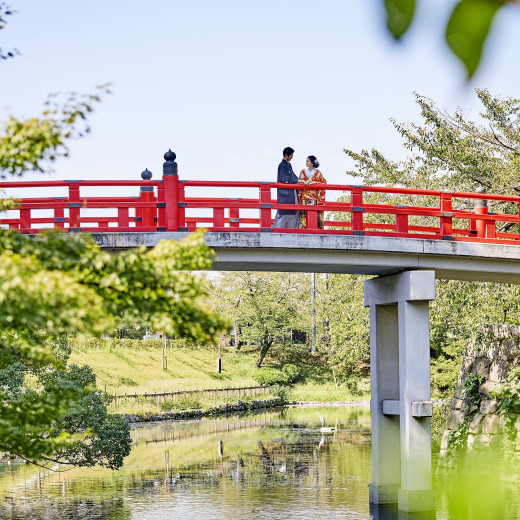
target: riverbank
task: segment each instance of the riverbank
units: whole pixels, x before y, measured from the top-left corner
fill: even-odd
[[[96,373],[98,390],[117,395],[132,394],[156,394],[232,387],[260,386],[259,371],[254,365],[258,355],[257,348],[244,346],[239,350],[223,346],[220,351],[221,371],[215,370],[218,353],[212,346],[184,346],[174,341],[163,354],[162,341],[154,340],[127,340],[90,338],[87,342],[71,340],[72,353],[69,364],[89,365]],[[303,356],[301,347],[288,347],[284,349],[274,345],[263,363],[271,374],[283,374],[283,367],[289,363],[298,368],[300,373],[289,385],[283,385],[284,395],[275,394],[289,401],[307,402],[311,401],[332,402],[367,400],[370,396],[370,385],[369,376],[352,378],[347,381],[335,380],[330,367],[321,356]],[[123,414],[141,414],[169,412],[187,408],[207,408],[224,404],[231,400],[200,393],[158,403],[143,397],[132,400],[119,400],[109,406],[110,413]]]
[[[172,420],[200,419],[204,417],[212,417],[240,413],[250,411],[267,409],[284,406],[286,404],[279,396],[267,399],[259,400],[238,401],[234,403],[227,403],[215,406],[205,410],[199,409],[191,409],[167,412],[153,413],[129,414],[121,414],[126,422],[131,424]]]
[[[278,397],[259,400],[239,401],[215,406],[205,410],[199,409],[191,409],[167,412],[154,413],[128,414],[121,414],[125,421],[131,424],[176,420],[201,419],[205,417],[213,417],[224,416],[246,412],[264,410],[281,407],[304,408],[352,408],[357,407],[366,408],[370,408],[370,401],[356,401],[322,402],[317,401],[309,402],[286,402],[282,399]]]

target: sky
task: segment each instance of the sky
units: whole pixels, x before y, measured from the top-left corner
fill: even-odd
[[[17,48],[22,55],[0,63],[0,122],[10,113],[23,118],[38,115],[49,92],[93,92],[96,86],[110,81],[113,94],[106,96],[90,119],[92,134],[71,144],[71,157],[57,161],[48,179],[138,179],[145,167],[160,179],[164,152],[171,148],[176,154],[181,179],[274,181],[284,146],[294,147],[293,170],[302,170],[307,155],[316,155],[329,184],[354,182],[345,172],[355,167],[342,148],[356,150],[377,148],[393,160],[405,157],[400,137],[389,122],[390,116],[401,122],[421,121],[412,92],[426,95],[451,112],[459,105],[475,116],[479,110],[474,88],[483,87],[498,95],[519,97],[520,74],[518,64],[520,8],[507,7],[495,22],[480,70],[469,84],[465,84],[463,68],[448,51],[442,35],[453,0],[420,0],[417,16],[402,44],[395,44],[387,34],[380,0],[261,0],[150,0],[146,3],[129,0],[92,0],[85,2],[10,0],[9,4],[17,11],[0,34],[0,48]]]

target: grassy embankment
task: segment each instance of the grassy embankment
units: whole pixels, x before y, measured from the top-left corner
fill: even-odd
[[[138,394],[198,389],[252,386],[259,385],[254,376],[257,350],[243,347],[241,351],[231,348],[221,350],[222,370],[220,374],[216,371],[217,351],[215,347],[185,347],[175,346],[167,350],[167,370],[162,369],[162,349],[159,341],[119,340],[90,340],[88,345],[72,344],[70,363],[91,366],[97,375],[99,388],[111,394]],[[295,363],[301,370],[301,376],[298,381],[287,387],[290,401],[340,401],[369,399],[369,387],[368,380],[347,384],[335,384],[329,368],[319,358],[309,359],[304,347],[290,351],[274,348],[263,365],[278,368],[287,363]],[[158,412],[165,409],[176,409],[200,407],[206,408],[227,402],[234,402],[236,398],[211,397],[206,394],[198,394],[182,397],[165,404],[156,404],[150,400],[130,400],[109,408],[112,413]],[[257,396],[252,399],[259,399],[263,397]]]

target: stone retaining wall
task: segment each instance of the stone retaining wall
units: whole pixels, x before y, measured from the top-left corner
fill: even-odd
[[[490,393],[506,382],[508,374],[520,364],[520,326],[493,325],[486,328],[481,336],[467,346],[453,398],[451,402],[441,446],[438,468],[438,473],[444,473],[451,464],[448,455],[448,442],[450,435],[463,425],[467,427],[464,438],[466,442],[465,450],[467,460],[478,455],[479,451],[491,449],[502,449],[505,436],[506,417],[498,413],[497,402]],[[463,383],[471,374],[484,378],[474,393],[473,407],[471,402],[464,398]],[[516,433],[513,449],[520,453],[520,414],[513,420]]]

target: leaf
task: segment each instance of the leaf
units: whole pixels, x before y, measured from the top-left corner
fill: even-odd
[[[472,77],[479,65],[481,58],[483,48],[486,40],[494,17],[499,9],[506,3],[505,0],[461,0],[455,7],[449,20],[446,30],[446,41],[453,52],[463,63],[466,69],[468,79]]]
[[[400,40],[402,36],[408,29],[413,19],[415,11],[415,0],[384,0],[387,18],[387,27],[396,40]]]

